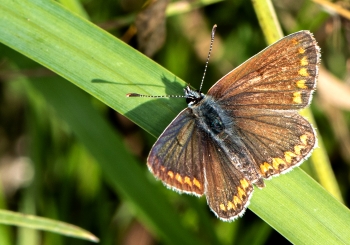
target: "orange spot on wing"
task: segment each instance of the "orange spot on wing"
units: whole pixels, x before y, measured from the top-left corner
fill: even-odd
[[[293,102],[297,104],[301,104],[302,103],[301,92],[294,92],[293,95]]]
[[[297,155],[301,155],[301,150],[305,148],[305,146],[300,145],[296,145],[294,148],[294,150]]]
[[[185,183],[192,187],[192,183],[189,177],[186,176],[184,182]]]
[[[278,170],[280,168],[278,167],[282,165],[284,166],[285,164],[284,160],[283,160],[280,158],[273,158],[272,163],[273,167]]]
[[[291,163],[293,158],[297,156],[292,152],[287,151],[287,152],[284,153],[285,159],[287,163]]]
[[[298,88],[307,89],[307,86],[305,84],[306,80],[300,80],[296,82],[296,85]]]
[[[201,185],[199,181],[195,178],[193,180],[193,184],[199,188],[200,189],[201,189]]]
[[[306,68],[301,68],[298,73],[299,73],[300,76],[309,76],[309,74]]]
[[[304,135],[300,136],[300,138],[301,142],[305,145],[307,145],[307,140],[308,136],[307,135]]]
[[[219,206],[221,210],[226,211],[226,208],[224,204],[220,204]]]
[[[306,56],[305,56],[300,60],[300,64],[303,66],[309,65],[308,64],[308,60]]]
[[[173,179],[174,177],[174,173],[172,171],[168,171],[167,175],[171,178]]]
[[[249,182],[245,179],[241,179],[243,180],[240,180],[241,186],[242,184],[243,189],[247,189],[249,186],[250,188],[250,186]]]
[[[175,179],[182,184],[183,184],[183,181],[181,175],[177,174],[176,173]]]

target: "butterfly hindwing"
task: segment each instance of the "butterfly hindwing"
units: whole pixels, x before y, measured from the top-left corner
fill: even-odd
[[[296,112],[290,111],[254,110],[237,110],[230,113],[235,119],[235,129],[246,148],[254,159],[253,163],[260,172],[263,178],[267,178],[287,171],[298,165],[307,158],[317,143],[316,135],[313,128],[310,123]]]
[[[221,219],[227,221],[231,221],[240,216],[242,216],[248,205],[253,191],[253,187],[251,183],[244,174],[234,167],[227,155],[222,151],[217,143],[210,138],[203,142],[203,147],[207,150],[203,160],[205,169],[206,183],[207,183],[206,190],[207,202],[213,212]]]
[[[227,109],[249,109],[253,108],[262,109],[272,109],[297,110],[305,107],[310,103],[312,94],[316,86],[316,81],[318,74],[318,65],[320,61],[320,51],[315,40],[310,32],[306,31],[300,31],[284,38],[273,44],[254,56],[222,78],[209,90],[208,95],[212,96],[223,104],[225,104]]]
[[[158,139],[152,148],[147,161],[148,166],[150,170],[156,177],[160,179],[168,186],[180,192],[185,192],[199,196],[204,193],[204,177],[202,161],[202,155],[204,154],[204,150],[201,145],[203,135],[201,133],[195,123],[195,119],[189,108],[186,108],[173,120]]]

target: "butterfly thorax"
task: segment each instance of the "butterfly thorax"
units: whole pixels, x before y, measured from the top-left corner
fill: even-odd
[[[207,96],[202,93],[198,91],[193,90],[188,86],[186,86],[185,90],[185,96],[188,107],[192,109],[193,113],[198,119],[197,121],[200,127],[205,131],[212,134],[217,135],[223,132],[225,128],[229,128],[232,123],[230,118],[229,118],[218,104],[214,102],[213,98],[211,96]]]
[[[205,95],[198,103],[193,105],[188,105],[192,112],[195,117],[196,126],[201,129],[204,134],[213,139],[217,142],[217,146],[224,152],[226,153],[229,158],[237,164],[236,168],[241,168],[240,163],[236,155],[229,149],[226,141],[230,142],[235,141],[236,145],[242,145],[240,140],[234,129],[234,123],[231,117],[225,112],[217,101],[209,95]]]
[[[215,103],[212,97],[205,94],[204,97],[200,101],[193,105],[188,105],[192,110],[193,114],[197,117],[197,122],[202,129],[210,134],[212,134],[219,137],[223,134],[228,130],[232,130],[232,120],[221,107],[218,103]]]

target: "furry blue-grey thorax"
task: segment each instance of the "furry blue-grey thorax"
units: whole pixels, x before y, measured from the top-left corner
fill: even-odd
[[[204,129],[204,131],[210,132],[213,136],[218,134],[222,132],[225,128],[230,130],[232,126],[232,120],[226,114],[219,104],[215,102],[211,96],[208,96],[198,91],[192,90],[188,84],[184,89],[186,101],[189,108],[191,108],[193,115],[197,118],[196,122],[200,128]]]

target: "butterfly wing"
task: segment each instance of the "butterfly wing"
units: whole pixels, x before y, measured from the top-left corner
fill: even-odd
[[[205,149],[201,146],[204,136],[195,123],[195,119],[189,108],[186,108],[173,120],[158,139],[152,148],[147,161],[148,166],[151,172],[159,179],[169,187],[178,191],[192,194],[200,196],[204,193],[204,172],[202,160]]]
[[[210,138],[209,138],[204,141],[202,146],[206,151],[203,161],[205,168],[206,184],[206,195],[208,204],[212,211],[221,219],[225,221],[231,221],[243,215],[253,191],[253,186],[246,176],[233,165],[228,157],[217,143]]]
[[[312,94],[316,86],[316,81],[318,74],[318,65],[320,61],[320,50],[315,40],[310,32],[306,31],[301,31],[285,37],[257,54],[219,80],[207,93],[219,101],[218,102],[225,105],[227,109],[237,110],[238,109],[272,109],[297,110],[305,107],[310,103]]]
[[[318,65],[320,61],[320,51],[311,33],[307,31],[302,31],[290,35],[270,46],[229,73],[220,80],[209,90],[208,95],[212,96],[233,121],[233,131],[237,133],[244,145],[244,149],[254,159],[252,164],[264,179],[285,172],[298,165],[309,155],[316,144],[315,132],[309,122],[299,115],[296,111],[310,104],[312,94],[315,89],[318,72]]]
[[[191,109],[187,108],[180,113],[169,125],[155,143],[148,157],[148,166],[150,170],[157,178],[162,180],[169,187],[178,191],[196,195],[206,194],[208,204],[214,213],[223,220],[232,220],[239,216],[243,215],[253,191],[253,187],[250,181],[231,162],[227,155],[221,150],[221,146],[214,140],[210,134],[204,131],[202,127],[198,125],[199,121],[193,114]]]
[[[233,220],[243,214],[253,191],[252,182],[259,187],[264,187],[262,179],[284,172],[297,165],[310,154],[316,143],[316,138],[313,128],[304,118],[297,114],[296,110],[303,108],[310,103],[312,93],[315,89],[320,59],[320,51],[311,33],[307,31],[302,31],[288,36],[267,48],[229,73],[220,80],[209,90],[208,95],[220,108],[211,116],[195,117],[192,110],[197,109],[196,115],[204,114],[199,105],[195,105],[182,111],[165,130],[154,145],[148,158],[148,166],[151,172],[168,186],[176,190],[200,196],[206,194],[208,203],[213,212],[223,220]],[[210,103],[211,99],[207,99],[203,108],[209,111],[215,107]],[[203,130],[213,128],[215,132]],[[209,123],[207,119],[217,120]]]
[[[235,129],[246,149],[254,160],[256,171],[259,171],[262,177],[267,178],[287,171],[298,165],[309,156],[311,152],[317,143],[317,141],[314,130],[308,121],[301,116],[297,112],[289,111],[284,111],[262,110],[252,109],[250,110],[240,110],[230,111],[231,116],[235,118]]]

